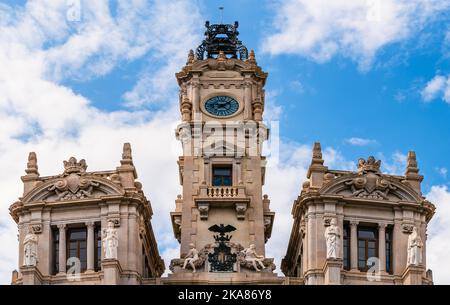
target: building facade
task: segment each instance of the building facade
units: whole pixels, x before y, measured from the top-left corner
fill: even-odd
[[[266,242],[270,239],[276,213],[271,210],[269,197],[262,192],[266,173],[266,158],[262,153],[263,143],[269,139],[269,131],[263,121],[265,102],[264,88],[268,75],[257,63],[254,52],[247,49],[238,38],[238,24],[211,24],[207,22],[204,42],[194,51],[190,50],[186,64],[176,76],[179,87],[179,106],[181,122],[174,132],[184,152],[178,159],[179,177],[182,193],[178,195],[170,218],[174,236],[180,246],[179,256],[170,261],[168,277],[161,277],[165,270],[151,225],[152,209],[142,190],[133,162],[130,143],[124,144],[120,166],[110,171],[88,172],[86,161],[72,158],[64,162],[63,173],[43,178],[39,175],[36,154],[30,153],[25,176],[23,197],[10,206],[10,214],[17,224],[19,233],[19,269],[13,273],[13,284],[226,284],[432,284],[432,272],[426,269],[426,228],[436,208],[422,196],[420,175],[414,151],[409,153],[405,176],[386,175],[380,171],[381,162],[372,157],[358,160],[356,171],[330,170],[324,164],[320,144],[315,143],[306,181],[292,209],[294,222],[286,254],[280,265],[285,277],[277,276],[273,258],[266,257]]]
[[[19,272],[13,272],[13,284],[140,284],[161,276],[165,269],[163,261],[159,255],[151,224],[152,211],[150,203],[143,194],[141,183],[137,181],[137,174],[133,163],[130,144],[125,143],[120,166],[111,171],[87,172],[87,165],[85,159],[78,161],[73,157],[64,162],[64,171],[59,175],[44,177],[39,176],[36,154],[30,153],[25,176],[21,177],[25,187],[23,196],[10,207],[10,214],[18,225],[19,251]]]
[[[286,255],[282,262],[282,270],[286,276],[300,278],[306,284],[432,284],[432,272],[426,269],[426,232],[427,226],[436,208],[421,195],[421,183],[423,176],[419,175],[415,153],[409,151],[405,176],[384,175],[380,170],[381,162],[373,157],[358,160],[356,172],[327,169],[324,165],[320,143],[315,143],[312,160],[301,194],[295,200],[292,211],[294,222]]]

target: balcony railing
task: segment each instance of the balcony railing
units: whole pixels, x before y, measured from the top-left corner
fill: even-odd
[[[207,196],[213,198],[229,198],[238,197],[239,195],[239,190],[237,187],[233,187],[229,186],[231,187],[208,187],[207,190]]]

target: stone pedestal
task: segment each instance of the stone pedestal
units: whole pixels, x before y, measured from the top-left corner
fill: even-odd
[[[323,270],[324,274],[324,284],[327,285],[340,285],[341,283],[341,271],[343,264],[343,260],[341,259],[332,259],[330,258],[326,260]]]
[[[402,276],[404,286],[405,285],[422,285],[423,283],[422,279],[425,271],[425,269],[423,266],[409,265],[406,269]]]
[[[41,273],[37,267],[35,266],[23,266],[20,268],[20,272],[22,276],[22,284],[25,285],[41,285],[42,283],[43,277]]]
[[[122,272],[122,269],[118,260],[114,259],[104,259],[102,262],[102,268],[104,276],[103,279],[103,284],[106,285],[119,285]]]

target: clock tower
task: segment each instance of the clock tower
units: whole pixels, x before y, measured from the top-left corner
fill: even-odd
[[[206,22],[205,38],[196,51],[190,50],[186,64],[176,76],[180,88],[179,95],[181,121],[176,130],[176,136],[183,148],[183,155],[178,158],[179,176],[183,191],[176,200],[176,209],[171,214],[174,235],[180,244],[180,257],[172,260],[170,266],[172,272],[166,280],[181,283],[209,283],[220,277],[220,282],[252,282],[269,278],[272,283],[279,281],[275,274],[273,260],[265,257],[265,244],[271,235],[274,213],[269,209],[270,200],[262,192],[265,176],[266,159],[262,154],[262,145],[268,138],[268,130],[262,120],[265,99],[264,86],[268,75],[257,64],[253,50],[249,52],[238,38],[238,24],[212,24]]]

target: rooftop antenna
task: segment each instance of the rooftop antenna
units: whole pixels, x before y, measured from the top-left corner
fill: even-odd
[[[219,7],[220,13],[220,24],[223,24],[223,13],[224,7],[220,6],[222,7]]]

